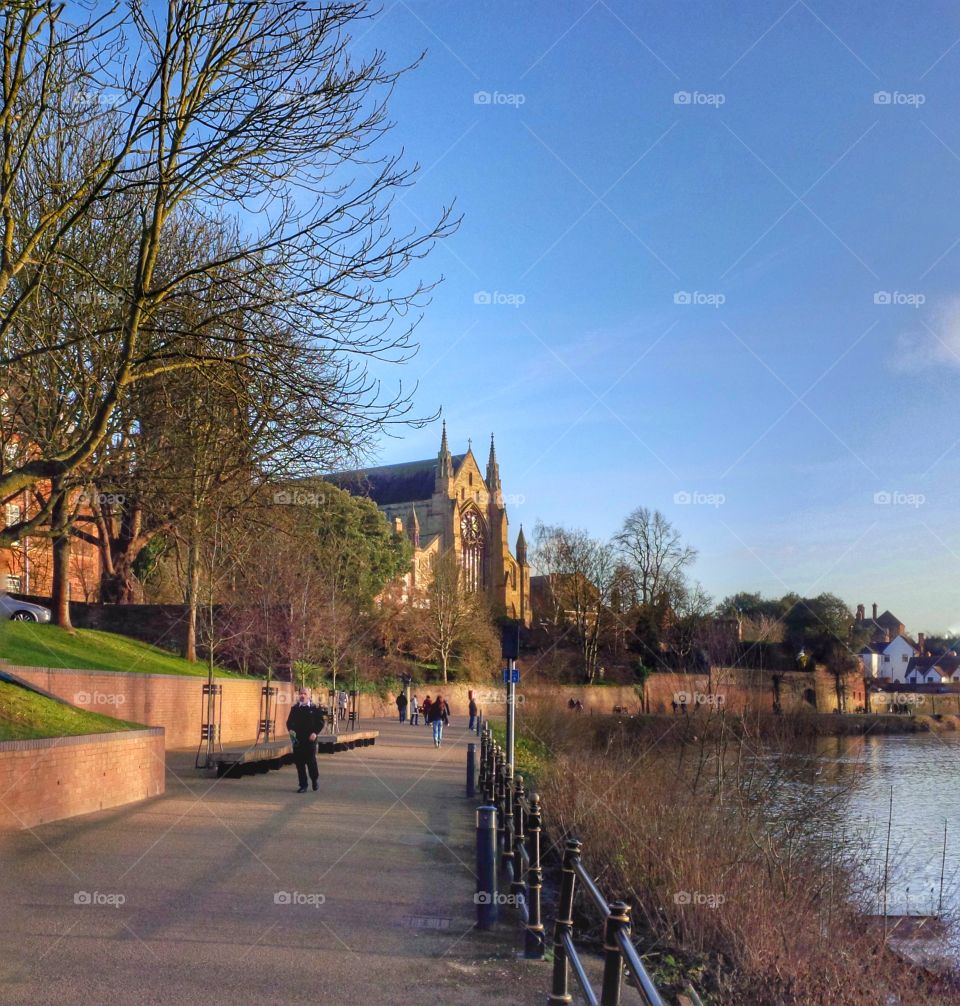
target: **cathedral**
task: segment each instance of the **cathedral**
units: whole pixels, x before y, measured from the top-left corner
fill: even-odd
[[[434,559],[452,550],[458,561],[467,590],[485,592],[494,613],[531,623],[529,564],[522,526],[517,537],[515,553],[510,551],[507,518],[493,436],[484,476],[470,446],[465,454],[451,455],[444,421],[440,449],[437,458],[337,473],[326,479],[352,494],[370,497],[398,532],[407,535],[413,547],[413,561],[405,582],[407,597],[429,584]]]

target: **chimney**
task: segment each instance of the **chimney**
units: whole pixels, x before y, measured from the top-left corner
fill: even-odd
[[[926,648],[925,645],[925,634],[921,631],[918,635],[918,647],[919,655],[921,656],[925,655]]]
[[[865,620],[865,606],[862,604],[858,604],[856,611],[856,620],[859,624]]]
[[[878,611],[878,607],[877,603],[872,603],[872,617],[875,621],[877,619]]]

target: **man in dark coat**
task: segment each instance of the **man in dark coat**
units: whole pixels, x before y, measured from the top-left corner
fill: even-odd
[[[293,753],[299,781],[299,793],[306,793],[308,774],[314,791],[318,791],[317,737],[324,725],[324,711],[312,703],[309,691],[305,688],[301,688],[298,695],[298,701],[292,707],[288,716],[286,725],[293,742]]]

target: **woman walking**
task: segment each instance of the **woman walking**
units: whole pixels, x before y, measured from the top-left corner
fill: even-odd
[[[427,718],[433,729],[433,737],[435,745],[438,749],[441,746],[443,729],[444,725],[449,723],[449,708],[447,702],[442,696],[438,695],[431,704]]]
[[[420,710],[417,696],[413,694],[409,708],[411,725],[416,726],[420,724],[418,719]]]

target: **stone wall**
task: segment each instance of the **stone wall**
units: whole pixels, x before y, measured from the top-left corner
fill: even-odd
[[[38,668],[4,664],[4,670],[78,707],[122,719],[164,729],[167,749],[197,747],[200,742],[205,678],[128,672]],[[216,683],[222,686],[221,740],[224,745],[250,740],[256,737],[263,681],[256,679],[217,678]],[[282,730],[293,694],[291,683],[277,682],[279,703],[275,718],[278,729]]]
[[[0,828],[22,829],[81,814],[89,813],[161,795],[165,790],[163,729],[147,729],[84,736],[0,742],[0,777],[5,791],[0,806]]]

